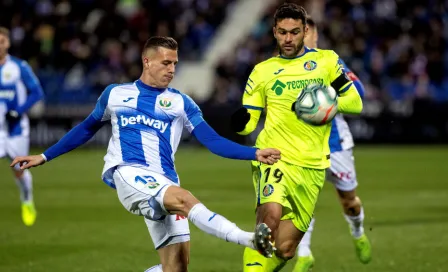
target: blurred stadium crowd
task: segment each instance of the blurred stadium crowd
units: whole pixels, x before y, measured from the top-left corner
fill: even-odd
[[[182,60],[199,58],[219,25],[226,16],[227,9],[234,0],[98,0],[21,0],[2,0],[0,4],[0,25],[10,28],[12,46],[9,53],[18,57],[28,60],[40,79],[47,95],[47,103],[75,102],[79,103],[95,101],[101,91],[112,82],[128,82],[140,77],[140,50],[146,39],[153,35],[165,35],[174,37],[181,44],[180,53]]]
[[[140,49],[148,37],[154,35],[168,35],[177,39],[180,46],[180,61],[200,59],[217,30],[238,0],[2,0],[0,4],[0,25],[11,28],[12,55],[28,60],[39,78],[47,95],[46,105],[94,103],[105,86],[113,82],[128,82],[140,77]],[[335,50],[364,83],[366,90],[363,114],[365,122],[354,128],[355,138],[369,139],[387,131],[381,139],[390,139],[396,131],[397,141],[401,141],[400,136],[417,134],[432,139],[448,139],[448,0],[326,0],[296,0],[307,7],[312,1],[325,2],[320,18],[316,18],[320,35],[319,48]],[[229,56],[224,56],[216,69],[216,77],[210,98],[206,101],[199,101],[207,119],[222,135],[229,136],[227,129],[219,129],[230,112],[239,105],[247,78],[255,64],[275,55],[275,41],[272,35],[272,16],[277,5],[273,5],[266,13],[247,38],[239,43]],[[374,128],[375,132],[366,133],[365,124]]]
[[[366,86],[366,100],[391,101],[405,101],[428,98],[435,101],[444,102],[448,101],[448,1],[428,0],[430,1],[378,0],[363,1],[357,0],[333,0],[326,3],[324,19],[319,22],[319,48],[335,50],[348,65],[360,78]],[[274,6],[257,26],[250,37],[239,45],[234,55],[226,56],[217,69],[218,80],[215,89],[214,102],[219,103],[226,103],[239,100],[248,76],[255,64],[272,56],[275,43],[272,33]]]

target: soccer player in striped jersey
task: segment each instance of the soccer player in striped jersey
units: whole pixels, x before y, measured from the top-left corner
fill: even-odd
[[[274,148],[258,149],[237,144],[219,136],[204,120],[200,109],[190,97],[168,86],[173,78],[178,59],[177,54],[178,45],[174,39],[167,37],[152,37],[146,42],[142,54],[143,71],[140,79],[131,83],[109,85],[100,96],[93,112],[80,124],[67,133],[60,141],[48,149],[43,154],[16,158],[11,165],[19,164],[24,169],[43,164],[84,144],[108,121],[112,126],[112,133],[107,152],[102,177],[105,183],[117,190],[118,197],[124,207],[133,214],[143,216],[160,259],[161,264],[150,268],[150,272],[171,271],[186,271],[189,260],[189,247],[190,233],[187,218],[201,230],[224,240],[252,248],[269,257],[274,250],[270,240],[270,229],[264,224],[259,224],[255,229],[255,233],[242,231],[232,222],[208,209],[186,190],[181,188],[179,179],[174,166],[174,157],[184,127],[212,152],[223,157],[244,160],[255,160],[267,164],[274,164],[280,157],[280,152]]]
[[[354,141],[347,123],[342,114],[338,114],[332,121],[329,143],[331,153],[330,158],[331,166],[327,169],[326,178],[329,181],[335,186],[339,199],[344,211],[344,216],[349,225],[355,246],[357,256],[362,263],[368,263],[371,259],[371,246],[367,237],[364,232],[363,224],[364,218],[364,210],[361,201],[356,192],[357,182],[353,153]],[[293,272],[309,271],[314,264],[314,259],[310,249],[311,239],[315,219],[313,218],[311,224],[299,245],[297,251],[298,259]],[[305,41],[305,46],[312,48],[317,48],[318,34],[316,23],[308,16],[307,21],[308,32]],[[361,97],[365,94],[363,85],[357,76],[351,71],[347,67],[341,60],[342,68],[352,81]]]
[[[19,59],[8,54],[8,50],[10,46],[9,30],[0,26],[0,158],[7,157],[12,160],[15,156],[23,156],[28,155],[29,149],[29,120],[26,114],[34,104],[43,98],[43,92],[39,81],[26,61]],[[37,215],[33,199],[32,175],[29,170],[25,170],[15,167],[13,170],[16,182],[20,190],[20,195],[22,206],[22,221],[27,226],[33,226]]]

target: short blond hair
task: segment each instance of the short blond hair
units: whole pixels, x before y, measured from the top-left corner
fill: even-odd
[[[0,34],[5,35],[7,37],[9,37],[10,33],[9,29],[8,29],[5,27],[0,27]]]

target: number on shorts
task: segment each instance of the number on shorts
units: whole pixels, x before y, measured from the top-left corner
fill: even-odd
[[[281,181],[283,176],[283,174],[281,170],[277,168],[278,169],[275,169],[273,173],[273,177],[277,179],[273,182],[277,183]],[[265,170],[266,179],[265,177],[265,183],[269,182],[268,181],[269,176],[271,171],[271,167],[270,167]]]
[[[142,182],[143,184],[147,184],[147,182],[143,177],[137,176],[136,175],[135,180],[136,184],[138,182]]]

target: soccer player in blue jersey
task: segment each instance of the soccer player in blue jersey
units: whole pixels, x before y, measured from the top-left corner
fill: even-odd
[[[37,102],[43,98],[43,92],[39,82],[27,62],[9,55],[8,50],[10,46],[9,30],[0,26],[0,158],[7,157],[11,159],[17,156],[23,156],[28,155],[29,147],[29,120],[27,116],[27,111]],[[22,205],[22,220],[26,226],[32,226],[35,222],[37,213],[33,201],[32,180],[32,176],[29,170],[23,170],[18,167],[14,167],[13,170],[16,182],[20,190],[21,201]]]
[[[331,182],[335,187],[344,211],[344,216],[349,225],[354,242],[357,255],[359,259],[362,263],[368,263],[371,259],[371,245],[363,229],[364,211],[360,200],[356,192],[357,182],[353,155],[352,150],[354,146],[353,138],[347,123],[342,115],[338,114],[333,120],[329,142],[331,155],[330,156],[331,166],[327,170],[327,180]],[[310,249],[311,237],[315,220],[313,219],[311,223],[300,243],[297,251],[298,259],[293,272],[309,271],[314,266],[314,259]],[[306,46],[310,48],[316,48],[318,39],[317,27],[314,21],[308,17],[307,22],[308,31],[304,41]],[[357,76],[342,62],[343,67],[341,67],[353,82],[361,97],[365,94],[363,85]]]
[[[48,149],[43,154],[16,158],[11,165],[19,164],[21,169],[25,169],[43,164],[84,144],[108,121],[112,126],[112,134],[105,159],[105,164],[102,175],[104,182],[117,190],[118,198],[126,209],[132,213],[143,217],[159,255],[161,264],[146,270],[151,272],[164,271],[186,271],[189,260],[189,247],[190,233],[187,218],[201,230],[224,240],[255,249],[266,256],[270,256],[274,249],[270,241],[270,229],[263,223],[256,227],[255,233],[243,231],[225,218],[209,210],[189,192],[181,188],[174,164],[174,155],[179,143],[183,127],[187,128],[196,138],[212,152],[222,157],[245,160],[257,160],[262,163],[273,164],[280,158],[280,151],[268,148],[262,150],[237,144],[219,136],[203,119],[200,109],[190,97],[168,86],[173,78],[178,58],[177,53],[178,45],[174,39],[167,37],[152,37],[146,43],[142,53],[143,71],[140,79],[132,83],[111,85],[106,88],[100,97],[93,112],[80,124],[67,133],[60,141]]]

